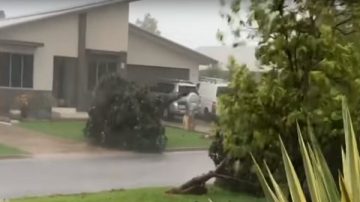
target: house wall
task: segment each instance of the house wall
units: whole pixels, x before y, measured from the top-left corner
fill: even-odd
[[[119,4],[107,6],[90,11],[87,14],[86,37],[86,49],[93,49],[98,50],[115,51],[119,52],[122,51],[127,51],[128,45],[128,14],[129,8],[128,3],[122,3],[124,4]]]
[[[53,69],[53,56],[58,55],[72,57],[77,57],[78,33],[78,17],[75,13],[70,15],[61,16],[23,24],[23,25],[6,28],[0,31],[0,39],[14,40],[34,42],[44,43],[43,47],[34,48],[34,81],[33,90],[45,90],[52,91]]]
[[[1,29],[0,34],[0,39],[26,41],[43,43],[44,47],[39,47],[31,50],[34,54],[34,90],[52,90],[53,72],[53,64],[54,56],[78,57],[78,13],[58,16],[38,21],[27,23],[17,26]],[[86,48],[91,49],[113,51],[127,51],[128,41],[128,3],[106,6],[88,11],[87,15],[86,42]],[[27,49],[25,53],[30,53]]]
[[[189,69],[190,74],[189,79],[194,82],[198,81],[199,69],[199,63],[193,60],[182,52],[178,52],[167,45],[160,43],[150,39],[145,35],[140,34],[130,28],[129,33],[128,58],[128,64],[135,65],[141,65],[159,67],[176,68]]]

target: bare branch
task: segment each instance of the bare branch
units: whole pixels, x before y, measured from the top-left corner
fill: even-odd
[[[355,33],[359,31],[355,30],[347,31],[341,29],[337,27],[335,27],[335,30],[339,31],[340,33],[346,36],[346,35],[350,35]]]
[[[340,27],[340,26],[345,24],[353,20],[353,17],[352,16],[346,19],[341,21],[334,26],[335,28]]]

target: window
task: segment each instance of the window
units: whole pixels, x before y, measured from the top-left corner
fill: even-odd
[[[89,89],[93,90],[95,86],[100,80],[104,75],[111,73],[116,72],[117,67],[117,63],[113,61],[105,60],[96,60],[98,61],[94,61],[90,62],[89,67],[89,79],[88,83],[89,85]]]
[[[8,53],[0,53],[0,86],[8,87],[31,88],[33,87],[33,56],[31,55],[18,54]]]

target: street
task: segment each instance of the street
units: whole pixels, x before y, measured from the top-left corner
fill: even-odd
[[[176,186],[195,176],[203,173],[214,167],[211,160],[207,155],[207,151],[196,151],[192,152],[172,152],[161,154],[150,154],[128,153],[119,152],[114,154],[90,155],[59,156],[55,157],[47,156],[29,159],[13,159],[0,161],[0,198],[15,198],[29,196],[34,196],[60,194],[66,194],[86,192],[95,192],[114,189],[123,189],[154,186]]]

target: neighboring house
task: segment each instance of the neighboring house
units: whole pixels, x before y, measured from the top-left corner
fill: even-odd
[[[51,113],[51,108],[60,104],[67,107],[75,108],[79,111],[86,111],[90,105],[92,93],[95,85],[104,74],[117,71],[126,78],[147,84],[163,77],[197,80],[199,64],[205,65],[216,62],[215,60],[140,29],[128,23],[129,5],[130,0],[98,0],[94,2],[72,7],[18,17],[7,18],[0,20],[0,112],[7,113],[12,109],[18,107],[15,101],[17,96],[24,94],[30,95],[31,115],[39,117],[49,117]]]
[[[229,58],[231,56],[235,58],[237,63],[242,64],[246,64],[250,71],[260,71],[258,62],[255,57],[255,54],[256,46],[250,45],[242,45],[244,46],[239,46],[235,48],[228,46],[217,46],[201,47],[197,48],[197,51],[208,56],[213,58],[219,61],[220,66],[224,69],[226,69],[226,65],[228,64]]]
[[[199,76],[199,65],[204,65],[217,64],[218,61],[200,53],[157,35],[141,29],[133,24],[129,24],[129,36],[128,55],[127,60],[128,64],[127,73],[128,78],[143,84],[151,84],[155,81],[163,78],[189,80],[197,83]]]

